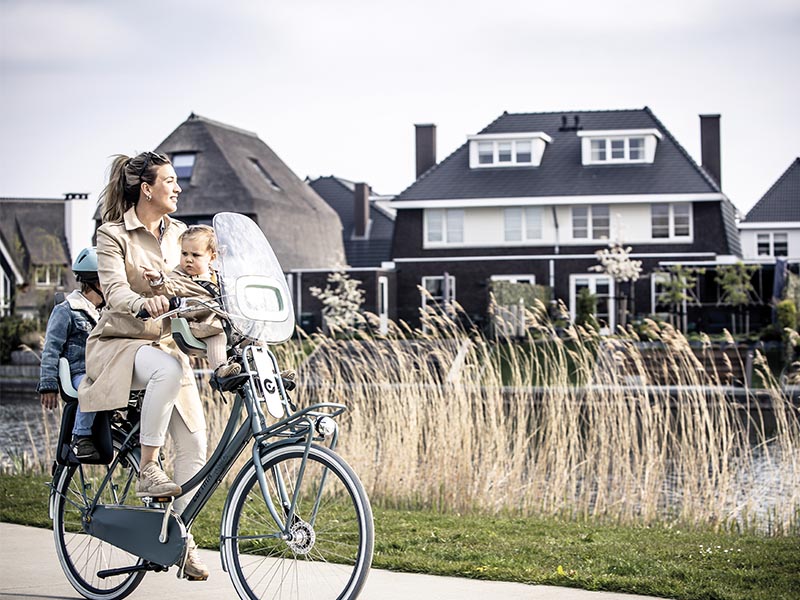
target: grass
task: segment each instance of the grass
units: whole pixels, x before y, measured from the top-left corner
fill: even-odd
[[[634,593],[686,600],[796,600],[800,584],[800,539],[796,536],[771,537],[712,530],[706,527],[606,525],[586,520],[564,520],[554,517],[485,516],[474,514],[442,514],[427,510],[375,509],[376,537],[374,567],[398,571]],[[0,521],[43,527],[52,526],[47,516],[48,478],[44,475],[0,475]],[[218,490],[192,530],[202,547],[218,548],[219,518],[224,500],[224,490]]]

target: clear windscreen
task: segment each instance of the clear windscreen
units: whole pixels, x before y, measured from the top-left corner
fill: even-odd
[[[247,338],[266,343],[280,343],[290,338],[294,332],[295,322],[291,297],[283,271],[269,243],[260,228],[248,217],[235,213],[219,213],[212,220],[218,243],[217,263],[223,307],[229,315],[232,327]]]

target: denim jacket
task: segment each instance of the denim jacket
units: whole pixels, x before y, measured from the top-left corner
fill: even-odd
[[[65,301],[55,306],[52,311],[47,325],[44,348],[42,352],[40,378],[37,391],[41,393],[58,391],[58,361],[61,356],[66,357],[69,363],[71,377],[85,372],[85,351],[87,338],[98,320],[99,315],[95,306],[76,289],[68,295]]]

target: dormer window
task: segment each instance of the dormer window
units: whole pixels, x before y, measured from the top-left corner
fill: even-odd
[[[552,142],[552,138],[543,132],[526,133],[481,134],[468,137],[470,144],[470,168],[540,166],[546,143]]]
[[[175,153],[172,158],[172,163],[179,181],[187,181],[191,179],[195,162],[195,153]]]
[[[656,129],[642,129],[640,130],[628,130],[580,131],[576,134],[582,139],[582,165],[606,164],[653,163],[658,140],[662,139],[662,134]]]

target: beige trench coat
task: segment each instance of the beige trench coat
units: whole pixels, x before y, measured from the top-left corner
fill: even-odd
[[[127,405],[133,375],[135,354],[142,345],[154,345],[178,359],[183,367],[182,388],[176,403],[176,408],[190,431],[195,432],[206,427],[203,410],[188,357],[176,347],[169,332],[169,321],[139,320],[134,316],[142,308],[145,298],[155,295],[148,281],[142,277],[143,268],[161,271],[170,271],[179,263],[180,253],[179,236],[187,227],[179,221],[164,217],[165,226],[161,242],[145,228],[132,208],[125,213],[123,223],[104,223],[97,231],[98,272],[107,305],[87,341],[86,354],[86,374],[78,390],[81,410],[90,411],[118,409]]]

